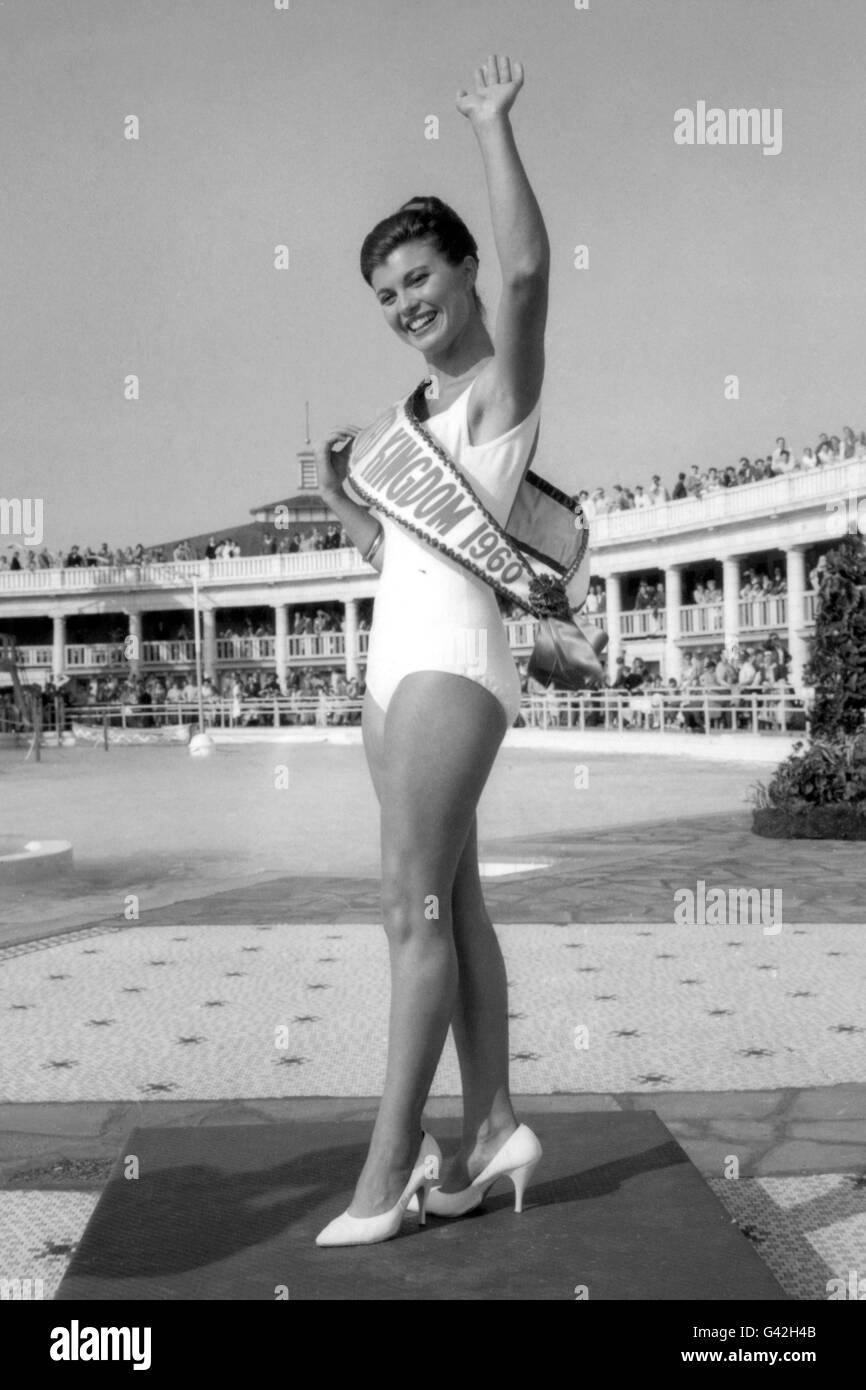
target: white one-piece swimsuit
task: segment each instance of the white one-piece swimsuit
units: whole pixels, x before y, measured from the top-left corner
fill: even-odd
[[[373,507],[371,511],[384,528],[383,566],[375,598],[366,672],[366,687],[377,704],[385,711],[402,677],[417,671],[435,670],[469,678],[490,691],[502,704],[510,727],[518,714],[521,695],[520,682],[494,592],[486,583]],[[423,422],[424,428],[442,444],[498,524],[504,526],[526,470],[540,414],[540,400],[524,420],[497,439],[476,446],[469,443],[467,414],[471,384],[448,408]]]

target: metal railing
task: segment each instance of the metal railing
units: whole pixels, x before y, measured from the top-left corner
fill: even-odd
[[[235,698],[228,696],[207,696],[202,700],[205,728],[226,729],[250,727],[281,727],[294,725],[360,723],[362,698],[358,697],[291,692],[285,695]],[[58,700],[53,720],[46,727],[70,730],[75,723],[97,728],[133,730],[157,730],[180,725],[199,726],[199,700],[184,698],[155,704],[138,704],[119,702],[74,705]]]
[[[620,731],[643,730],[665,732],[790,734],[806,731],[807,711],[804,700],[789,692],[733,692],[729,689],[694,687],[672,694],[663,691],[636,695],[609,689],[579,693],[556,691],[523,694],[519,715],[525,727]],[[294,693],[245,698],[205,697],[204,705],[205,728],[226,730],[251,727],[277,728],[300,725],[356,725],[361,721],[362,697]],[[183,699],[159,704],[136,704],[120,702],[71,705],[59,699],[46,709],[43,727],[48,731],[69,730],[74,723],[104,730],[156,730],[182,725],[198,727],[198,700]]]
[[[727,688],[715,690],[697,687],[673,694],[659,692],[628,695],[613,689],[583,693],[557,692],[537,693],[525,695],[520,709],[529,727],[618,730],[654,730],[658,732],[687,731],[699,733],[723,732],[790,733],[806,731],[807,713],[804,701],[791,692],[733,693]]]

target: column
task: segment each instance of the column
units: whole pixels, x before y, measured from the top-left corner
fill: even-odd
[[[802,548],[792,547],[785,551],[787,576],[787,646],[791,658],[790,671],[790,683],[800,695],[804,684],[804,669],[809,657],[808,643],[803,631],[805,620],[804,608],[806,588],[805,552]]]
[[[129,611],[128,616],[128,637],[125,645],[124,654],[128,663],[131,677],[135,679],[139,678],[141,671],[142,653],[142,614],[137,611]]]
[[[289,617],[288,604],[274,604],[275,618],[275,664],[276,676],[281,693],[285,694],[287,689]]]
[[[54,614],[53,619],[53,643],[52,666],[52,677],[55,683],[59,683],[63,678],[65,674],[66,618],[64,614]]]
[[[606,607],[604,617],[609,639],[607,650],[608,678],[612,683],[617,673],[617,659],[622,653],[621,619],[622,605],[621,578],[619,574],[608,576],[605,582]]]
[[[740,583],[740,561],[738,557],[725,557],[723,561],[723,597],[724,619],[724,648],[729,655],[740,642],[739,601]]]
[[[358,598],[350,598],[344,601],[345,619],[344,633],[345,641],[346,675],[349,680],[358,676]]]
[[[202,607],[201,612],[203,628],[202,637],[202,660],[203,676],[215,684],[217,673],[216,610],[209,607]]]
[[[680,632],[680,608],[682,604],[682,569],[678,566],[670,566],[664,570],[666,626],[664,672],[665,679],[675,678],[679,684],[682,672],[682,655],[678,640]]]

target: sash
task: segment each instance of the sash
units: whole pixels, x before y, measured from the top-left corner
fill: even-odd
[[[533,471],[525,472],[504,528],[495,520],[442,445],[424,427],[418,416],[418,402],[424,390],[424,382],[404,401],[396,404],[354,439],[346,472],[352,488],[363,500],[477,576],[504,597],[540,619],[555,614],[563,618],[583,606],[589,586],[589,526],[580,504]],[[544,569],[538,575],[531,560]]]

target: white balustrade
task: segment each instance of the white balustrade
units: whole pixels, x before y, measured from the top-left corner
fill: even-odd
[[[321,632],[323,633],[292,634],[287,638],[289,659],[319,658],[343,656],[345,652],[345,635],[341,632]]]
[[[724,631],[724,604],[720,603],[682,605],[679,610],[679,632],[682,637],[698,635],[722,635]]]
[[[787,597],[779,595],[775,596],[770,595],[762,598],[739,599],[739,627],[742,632],[787,628]]]
[[[239,557],[227,559],[180,561],[106,566],[0,571],[0,594],[46,592],[59,593],[108,588],[191,588],[193,578],[197,577],[204,588],[210,583],[242,582],[284,578],[291,579],[375,572],[362,559],[356,548],[350,547],[330,550]]]
[[[20,645],[16,647],[16,663],[21,667],[51,667],[53,651],[52,646]]]
[[[866,460],[848,460],[834,465],[726,488],[699,498],[690,497],[643,509],[632,509],[601,514],[591,520],[591,545],[596,547],[642,536],[662,536],[672,532],[704,527],[708,524],[784,513],[820,500],[859,495],[866,492]]]
[[[512,649],[529,648],[534,646],[538,622],[532,618],[523,619],[506,621],[504,625],[507,634],[509,645]]]
[[[275,637],[269,635],[265,636],[217,637],[217,661],[250,661],[273,660],[275,655]]]
[[[123,665],[126,660],[123,643],[89,643],[85,644],[65,644],[65,667],[71,671]]]
[[[185,665],[195,661],[195,641],[190,639],[170,640],[146,641],[142,643],[142,658],[145,666],[181,664]]]
[[[662,609],[636,609],[622,611],[620,617],[620,629],[622,637],[639,637],[666,636],[666,611]]]

